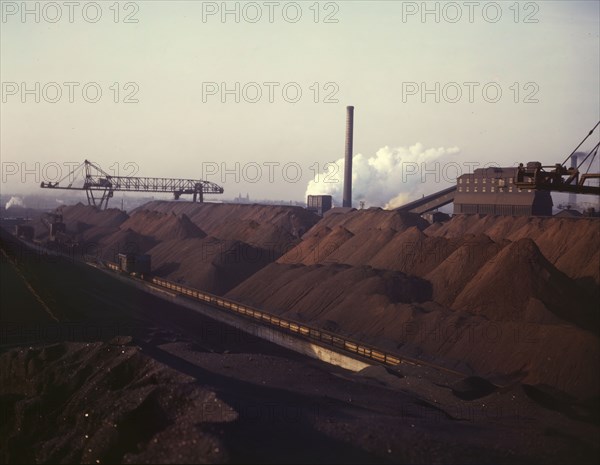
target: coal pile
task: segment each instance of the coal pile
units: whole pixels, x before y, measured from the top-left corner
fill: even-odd
[[[120,337],[106,343],[63,343],[37,348],[14,349],[0,355],[0,371],[12,375],[1,377],[0,400],[4,414],[1,430],[0,460],[4,463],[139,463],[178,459],[189,463],[223,462],[228,458],[221,438],[211,432],[214,425],[234,421],[238,414],[211,391],[198,385],[194,379],[164,366],[140,352],[139,347],[131,345],[131,338]],[[208,414],[205,406],[209,401],[214,407]]]

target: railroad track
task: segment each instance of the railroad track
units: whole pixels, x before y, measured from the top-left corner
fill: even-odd
[[[125,274],[144,281],[153,287],[169,291],[173,293],[249,319],[257,323],[304,339],[326,348],[332,348],[341,353],[380,364],[392,367],[405,363],[416,366],[424,366],[462,377],[468,376],[466,374],[432,363],[417,359],[387,352],[362,342],[343,337],[337,334],[310,326],[304,323],[282,317],[260,309],[223,297],[161,278],[150,276],[142,277],[133,273],[124,272],[115,262],[105,262],[106,267],[114,272]]]

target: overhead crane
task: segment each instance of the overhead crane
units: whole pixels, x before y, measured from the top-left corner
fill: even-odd
[[[91,161],[85,160],[84,162],[57,182],[42,182],[40,187],[51,189],[85,190],[87,195],[88,203],[100,209],[106,208],[110,199],[115,191],[172,193],[177,201],[182,194],[191,194],[194,202],[204,202],[204,194],[221,194],[225,191],[221,186],[208,181],[188,179],[145,177],[121,176],[113,176],[107,173]],[[79,185],[76,181],[81,173],[83,176],[83,184]]]

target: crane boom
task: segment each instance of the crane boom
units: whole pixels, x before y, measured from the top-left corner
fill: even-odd
[[[518,168],[517,178],[515,185],[520,188],[529,189],[534,189],[581,194],[591,194],[600,195],[600,173],[596,172],[590,172],[600,147],[600,141],[596,144],[577,166],[566,168],[566,163],[576,152],[582,145],[594,132],[600,125],[599,121],[562,164],[544,166],[539,162],[529,162],[525,167],[521,163]],[[583,165],[589,159],[587,171],[583,173]],[[592,183],[588,183],[588,181],[596,181]]]
[[[42,182],[40,188],[75,190],[85,190],[89,204],[105,209],[109,200],[115,191],[173,193],[175,200],[184,194],[192,194],[194,202],[204,202],[204,194],[222,194],[225,190],[220,186],[211,182],[202,180],[167,178],[120,176],[111,176],[91,161],[85,160],[82,164],[57,182]],[[81,169],[85,170],[85,175],[82,186],[73,186],[73,180],[67,185],[61,184],[66,178],[73,179],[76,172]]]

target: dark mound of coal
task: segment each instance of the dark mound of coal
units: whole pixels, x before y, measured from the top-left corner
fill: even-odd
[[[464,379],[452,386],[452,391],[455,396],[463,400],[474,400],[488,395],[497,390],[497,386],[496,386],[487,380],[483,378],[475,376],[471,376]]]

